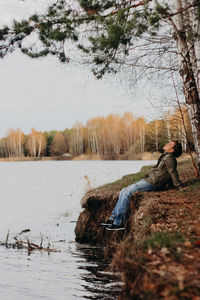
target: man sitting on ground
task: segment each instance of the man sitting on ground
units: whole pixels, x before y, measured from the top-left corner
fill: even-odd
[[[169,185],[177,187],[181,186],[181,182],[179,179],[177,169],[177,162],[176,158],[182,154],[182,148],[181,144],[177,141],[172,141],[163,146],[164,153],[165,154],[161,155],[155,167],[151,169],[147,177],[125,188],[120,192],[118,200],[116,205],[111,215],[107,221],[100,225],[105,226],[107,230],[124,230],[124,223],[127,210],[129,206],[130,201],[130,197],[136,192],[141,191],[147,192],[151,191],[160,190],[164,188]]]

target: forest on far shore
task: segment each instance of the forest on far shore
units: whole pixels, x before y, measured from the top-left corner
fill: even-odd
[[[55,130],[42,132],[36,131],[33,127],[30,133],[26,135],[19,129],[9,129],[7,136],[0,139],[0,157],[5,158],[42,157],[50,157],[70,155],[74,157],[84,154],[89,155],[97,155],[102,159],[133,159],[137,158],[139,154],[146,152],[162,151],[162,148],[165,143],[173,139],[178,139],[182,144],[184,152],[188,152],[188,145],[193,151],[193,143],[191,131],[191,126],[189,121],[186,107],[182,106],[181,110],[177,108],[171,113],[167,113],[161,118],[148,122],[143,117],[135,118],[133,114],[129,112],[122,115],[116,114],[111,114],[106,117],[96,117],[88,120],[86,125],[77,122],[71,129],[65,129],[62,131]]]

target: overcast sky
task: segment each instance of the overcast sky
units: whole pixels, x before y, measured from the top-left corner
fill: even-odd
[[[160,90],[150,83],[142,82],[137,90],[130,95],[125,86],[114,79],[110,77],[102,80],[96,80],[90,72],[82,67],[75,67],[69,64],[64,65],[59,63],[57,59],[51,57],[34,60],[18,52],[16,52],[0,61],[0,136],[5,136],[9,128],[20,128],[24,133],[29,133],[32,127],[42,131],[55,129],[60,130],[67,128],[71,128],[77,121],[85,123],[90,118],[98,116],[106,116],[111,113],[117,113],[122,114],[127,111],[131,112],[136,116],[143,116],[148,119],[152,116],[153,110],[148,100],[152,100],[155,94],[159,98]],[[30,12],[38,11],[44,9],[44,4],[49,0],[0,0],[0,25],[11,22],[14,18],[19,19],[23,17],[27,17]]]

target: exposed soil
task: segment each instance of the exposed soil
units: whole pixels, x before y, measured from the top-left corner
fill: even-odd
[[[107,219],[115,205],[121,188],[144,176],[147,168],[143,170],[140,174],[126,176],[120,180],[111,185],[107,185],[99,189],[89,191],[82,200],[82,204],[84,209],[79,218],[76,228],[76,240],[82,243],[99,244],[105,246],[105,255],[112,257],[112,261],[111,265],[112,269],[121,273],[121,279],[124,284],[119,299],[167,299],[171,300],[184,299],[200,300],[200,179],[194,177],[194,172],[189,161],[181,163],[179,168],[180,178],[184,183],[186,187],[179,189],[169,189],[164,191],[144,193],[137,193],[132,200],[130,204],[130,208],[127,214],[126,230],[123,232],[111,232],[107,231],[101,227],[100,223]]]

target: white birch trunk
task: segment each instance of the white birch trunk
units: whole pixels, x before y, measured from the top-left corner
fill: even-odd
[[[155,138],[156,150],[158,153],[158,124],[156,120],[155,122]]]
[[[145,133],[144,124],[141,124],[140,133],[140,140],[141,148],[141,152],[144,153],[145,143]]]
[[[170,127],[170,123],[167,119],[166,121],[166,125],[167,131],[168,142],[172,141],[171,140],[171,134]]]
[[[32,134],[31,141],[31,156],[36,157],[36,141],[34,136]]]
[[[174,16],[172,21],[176,33],[177,48],[180,55],[181,64],[181,68],[180,73],[182,77],[183,81],[184,92],[188,109],[188,112],[192,128],[194,144],[198,159],[199,164],[200,162],[200,103],[199,80],[199,55],[200,57],[199,48],[199,32],[192,45],[186,33],[190,28],[187,27],[190,26],[186,17],[189,13],[189,19],[191,23],[193,34],[197,31],[198,24],[197,19],[197,8],[193,7],[186,13],[182,11],[178,15]],[[174,0],[175,10],[177,11],[181,11],[181,9],[187,7],[188,3],[186,2],[194,3],[194,0]]]
[[[40,157],[42,149],[42,139],[41,135],[39,135],[38,144],[38,157]]]
[[[193,59],[192,64],[195,76],[195,80],[197,85],[198,91],[199,93],[200,91],[200,24],[198,12],[198,8],[196,5],[195,7],[191,7],[188,11],[188,17],[189,15],[188,21],[189,19],[189,23],[188,25],[190,26],[194,36],[194,38],[192,41],[192,46],[190,42],[190,48],[192,49],[193,55],[191,56]],[[185,0],[187,7],[190,5],[194,4],[194,0]]]
[[[143,125],[143,153],[145,150],[145,125]]]

